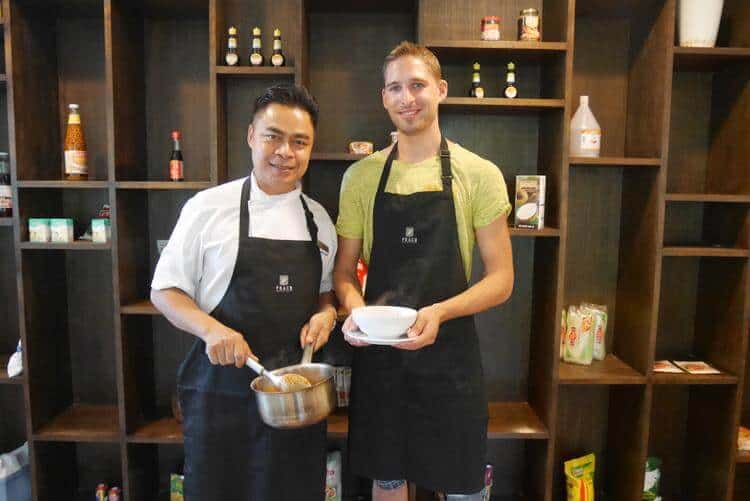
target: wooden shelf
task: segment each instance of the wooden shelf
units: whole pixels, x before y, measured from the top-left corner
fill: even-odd
[[[572,166],[576,165],[583,166],[621,167],[659,167],[661,164],[661,159],[655,158],[623,157],[569,157],[569,164]]]
[[[612,385],[634,385],[645,384],[647,380],[646,376],[641,374],[623,362],[616,356],[609,353],[603,361],[593,361],[592,365],[588,366],[572,364],[560,361],[558,373],[558,379],[561,384]]]
[[[140,427],[133,433],[128,435],[127,441],[131,443],[171,444],[178,444],[183,443],[183,433],[181,424],[174,418],[170,416],[149,422]]]
[[[0,227],[5,227],[3,226],[11,227],[13,223],[13,218],[11,217],[0,217]]]
[[[542,422],[527,402],[491,402],[489,405],[488,440],[502,439],[549,439],[549,432]],[[346,438],[348,430],[348,417],[345,409],[338,409],[328,418],[328,434],[330,438]]]
[[[24,376],[23,373],[19,376],[12,378],[8,377],[7,369],[8,361],[11,355],[0,355],[0,385],[5,384],[23,384],[24,380]]]
[[[670,246],[662,248],[662,256],[683,257],[714,257],[743,258],[750,257],[750,249],[711,247]]]
[[[677,71],[715,71],[723,68],[729,65],[750,63],[750,48],[746,47],[724,47],[704,48],[682,47],[674,47],[673,51],[674,55],[674,69]]]
[[[515,59],[526,61],[552,57],[565,54],[568,48],[566,42],[538,42],[504,41],[460,40],[431,40],[423,43],[434,52],[443,63],[462,60],[466,61],[486,57],[511,56]]]
[[[111,249],[111,242],[103,243],[96,243],[85,241],[77,241],[70,243],[47,243],[23,241],[19,244],[19,248],[26,250],[39,250],[43,249],[48,250],[63,250],[86,251],[106,251]]]
[[[231,77],[254,76],[271,76],[290,75],[292,76],[296,73],[294,67],[282,67],[264,66],[260,67],[244,66],[217,66],[215,72],[220,77]]]
[[[697,375],[685,373],[653,373],[649,379],[653,384],[668,385],[735,385],[738,381],[737,377],[726,373],[711,375]]]
[[[469,97],[447,97],[440,105],[440,109],[445,111],[494,112],[514,111],[517,112],[530,112],[554,110],[560,110],[564,108],[564,100],[560,99],[531,99],[483,98],[481,99]]]
[[[46,441],[81,442],[119,442],[119,435],[118,412],[116,406],[83,404],[74,404],[41,428],[32,435],[35,440]]]
[[[120,306],[120,313],[124,315],[155,315],[157,316],[162,315],[153,305],[153,303],[149,300],[144,300]]]
[[[727,203],[750,204],[750,195],[715,194],[689,193],[667,193],[664,199],[668,202],[685,202],[708,203]]]
[[[49,188],[72,189],[103,189],[108,188],[108,181],[77,181],[55,180],[19,180],[17,184],[19,188]]]
[[[511,237],[535,237],[542,238],[546,237],[551,238],[559,238],[560,234],[560,230],[556,228],[545,228],[538,230],[520,228],[510,227],[509,230]]]
[[[736,463],[741,464],[750,464],[750,451],[737,451]]]
[[[337,153],[331,153],[322,152],[318,153],[313,153],[311,157],[311,161],[356,161],[363,158],[367,156],[363,154]]]
[[[152,190],[203,190],[215,186],[215,184],[209,181],[185,181],[181,182],[165,181],[119,181],[115,183],[116,189],[129,189]]]

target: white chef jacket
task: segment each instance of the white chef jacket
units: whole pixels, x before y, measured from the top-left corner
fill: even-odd
[[[242,187],[247,177],[198,192],[186,202],[171,236],[158,261],[151,285],[152,289],[178,288],[191,297],[203,312],[211,313],[220,302],[230,283],[238,253],[240,208]],[[249,218],[249,236],[278,240],[310,241],[310,237],[303,208],[299,198],[302,190],[298,187],[293,192],[277,195],[269,195],[260,189],[254,175],[251,175],[251,190],[248,204]],[[318,240],[327,247],[329,251],[321,250],[322,271],[320,293],[332,291],[332,274],[337,246],[336,232],[329,215],[319,203],[303,195],[318,228]]]

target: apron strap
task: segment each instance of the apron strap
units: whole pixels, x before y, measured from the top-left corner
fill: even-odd
[[[307,227],[310,234],[312,243],[316,248],[318,245],[318,228],[314,220],[314,217],[307,204],[302,194],[300,194],[300,199],[305,215]]]

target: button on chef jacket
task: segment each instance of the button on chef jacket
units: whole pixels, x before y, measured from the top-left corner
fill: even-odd
[[[238,233],[242,187],[246,177],[198,193],[186,202],[171,236],[159,259],[151,285],[152,289],[178,288],[194,299],[201,310],[210,313],[220,302],[226,291],[232,276],[238,251]],[[299,186],[291,192],[278,195],[269,195],[260,189],[254,175],[251,174],[250,200],[245,210],[249,210],[249,236],[277,240],[310,240],[303,208],[299,198],[301,191]],[[335,228],[325,209],[317,202],[303,194],[319,231],[318,239],[328,250],[321,250],[322,269],[320,293],[332,291],[332,274],[337,243]]]

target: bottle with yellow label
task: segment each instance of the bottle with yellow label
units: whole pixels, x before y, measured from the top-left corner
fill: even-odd
[[[282,51],[281,33],[280,29],[276,28],[273,33],[273,53],[271,57],[271,63],[274,67],[278,67],[285,66],[285,58]]]
[[[517,97],[518,91],[516,85],[516,68],[514,62],[510,62],[507,64],[506,81],[506,86],[504,91],[504,95],[506,98],[513,99]]]
[[[258,27],[254,27],[252,30],[252,34],[251,51],[249,61],[251,66],[263,66],[265,61],[265,60],[262,54],[261,29]]]
[[[84,180],[88,179],[87,155],[87,148],[82,127],[78,104],[70,104],[66,132],[64,142],[64,164],[65,178],[68,180]]]
[[[484,98],[484,90],[481,83],[480,70],[480,62],[474,62],[473,65],[472,81],[472,85],[469,92],[470,97],[480,98]]]

